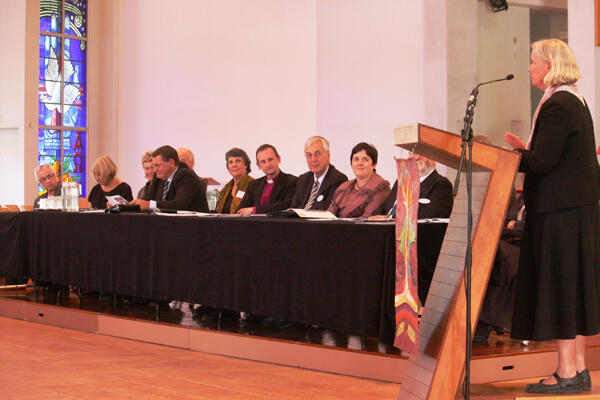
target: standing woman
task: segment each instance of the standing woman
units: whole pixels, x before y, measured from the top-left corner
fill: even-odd
[[[221,190],[217,201],[216,212],[224,214],[236,214],[249,183],[255,179],[247,175],[251,171],[250,160],[245,151],[239,148],[232,148],[225,154],[226,162],[226,167],[233,178]]]
[[[114,162],[108,156],[104,155],[95,160],[92,166],[92,171],[97,184],[91,190],[89,194],[88,199],[94,209],[105,209],[109,204],[105,196],[119,195],[129,201],[133,200],[132,192],[130,186],[116,177],[117,168]]]
[[[516,150],[522,153],[520,169],[525,175],[523,195],[527,212],[519,262],[511,337],[518,339],[547,340],[557,339],[558,348],[558,365],[553,375],[535,384],[528,385],[526,391],[533,393],[576,393],[591,389],[591,379],[585,364],[585,337],[600,332],[600,259],[599,166],[596,158],[593,124],[588,107],[575,84],[580,77],[579,69],[571,50],[563,41],[551,39],[535,42],[532,46],[530,72],[532,84],[545,92],[532,120],[532,133],[527,145],[514,135],[506,132],[505,139]]]

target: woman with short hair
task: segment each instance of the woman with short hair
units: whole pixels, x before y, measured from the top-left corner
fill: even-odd
[[[146,200],[150,200],[149,195],[150,197],[150,189],[154,174],[152,151],[147,151],[141,158],[142,165],[145,177],[147,181],[143,187],[139,191],[137,197],[139,199]]]
[[[388,181],[384,180],[381,176],[377,174],[375,169],[377,162],[378,152],[374,146],[364,142],[359,142],[352,150],[350,160],[352,169],[355,175],[355,179],[342,183],[335,192],[331,203],[328,210],[338,217],[347,218],[366,218],[373,214],[386,199],[390,191],[390,186]]]
[[[94,209],[102,209],[110,206],[106,197],[107,196],[119,195],[129,201],[133,200],[132,192],[130,186],[116,177],[117,168],[115,164],[106,154],[95,160],[92,166],[92,172],[97,183],[90,191],[88,199]]]
[[[251,163],[249,158],[245,151],[239,148],[232,148],[225,154],[226,166],[232,178],[221,190],[217,201],[216,212],[224,214],[235,214],[238,209],[249,183],[255,179],[247,175],[251,170]]]

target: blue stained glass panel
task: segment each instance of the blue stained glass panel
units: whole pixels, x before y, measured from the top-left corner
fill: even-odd
[[[38,121],[39,125],[46,126],[54,126],[61,125],[60,103],[53,103],[39,100],[38,104],[38,114],[39,118]]]
[[[86,127],[87,120],[86,115],[87,108],[77,105],[68,106],[70,105],[64,105],[66,111],[63,116],[63,125],[69,127]]]
[[[66,0],[65,9],[65,33],[73,36],[86,37],[87,35],[87,0]]]
[[[61,19],[62,17],[62,4],[61,0],[40,0],[40,32],[46,32],[61,33],[61,29],[62,23]]]
[[[79,40],[66,38],[64,39],[65,43],[65,62],[70,61],[86,61],[86,54],[87,52],[86,41]]]
[[[45,59],[44,67],[46,67],[51,56],[51,52],[50,48],[52,47],[54,53],[57,59],[60,55],[61,48],[60,43],[61,38],[52,36],[44,35],[40,35],[39,46],[39,57]]]
[[[72,67],[75,72],[67,82],[71,81],[72,82],[76,81],[75,80],[75,74],[76,74],[78,82],[76,83],[80,83],[85,84],[86,82],[86,65],[88,65],[84,62],[71,61]]]
[[[63,182],[72,181],[78,182],[81,186],[81,192],[84,197],[87,192],[86,177],[87,170],[86,165],[87,132],[83,131],[64,131],[63,140]]]

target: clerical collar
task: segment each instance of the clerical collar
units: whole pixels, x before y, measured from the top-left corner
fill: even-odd
[[[266,181],[267,184],[271,184],[275,183],[278,177],[280,172],[278,172],[278,174],[272,179],[268,179],[265,175]]]

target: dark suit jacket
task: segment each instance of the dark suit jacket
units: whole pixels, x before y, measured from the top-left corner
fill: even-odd
[[[542,106],[538,115],[531,143],[530,150],[519,150],[522,154],[520,170],[526,173],[523,190],[523,196],[528,213],[541,213],[595,203],[600,197],[599,181],[600,177],[595,145],[593,125],[588,107],[583,105],[575,95],[559,90],[551,96]]]
[[[347,176],[339,171],[331,163],[317,194],[317,199],[322,195],[322,201],[315,200],[311,209],[318,210],[327,210],[333,198],[334,192],[341,183],[348,181]],[[294,196],[290,208],[304,208],[309,199],[313,184],[314,184],[314,173],[310,171],[299,176],[297,180]]]
[[[269,204],[261,206],[259,204],[265,183],[266,177],[264,176],[249,183],[247,190],[237,210],[248,207],[256,207],[255,214],[263,214],[272,211],[277,211],[289,208],[293,197],[297,179],[296,176],[280,171],[272,191]]]
[[[429,199],[431,203],[425,204],[419,203],[418,210],[418,219],[431,218],[449,218],[452,210],[453,205],[452,184],[448,179],[442,176],[434,169],[432,173],[420,184],[420,191],[419,195],[420,199]],[[384,203],[382,208],[380,208],[378,214],[387,214],[393,206],[397,196],[397,191],[398,181],[396,180],[390,194]]]
[[[162,190],[165,181],[159,179],[155,176],[152,182],[150,190],[149,200],[155,200],[158,208],[198,211],[203,212],[209,212],[206,194],[206,182],[195,174],[195,172],[182,162],[175,174],[170,185],[166,200],[162,200]]]

